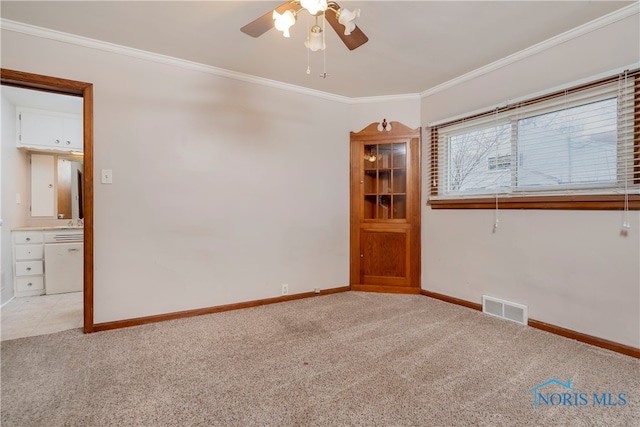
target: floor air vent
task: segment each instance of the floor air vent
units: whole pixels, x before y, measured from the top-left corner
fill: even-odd
[[[483,312],[491,315],[516,322],[527,326],[528,321],[527,306],[507,301],[484,295],[482,297],[482,302]]]

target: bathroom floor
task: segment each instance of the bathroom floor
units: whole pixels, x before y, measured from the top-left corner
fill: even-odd
[[[0,337],[2,341],[30,336],[43,335],[83,327],[83,292],[72,292],[60,294],[15,298],[1,308]]]

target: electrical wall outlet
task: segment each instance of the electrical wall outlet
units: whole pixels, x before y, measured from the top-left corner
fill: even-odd
[[[282,287],[282,295],[287,295],[288,293],[288,284],[283,284]]]

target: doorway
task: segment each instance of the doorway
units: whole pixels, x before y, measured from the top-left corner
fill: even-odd
[[[94,331],[93,313],[93,224],[94,220],[93,203],[93,85],[89,83],[11,70],[2,68],[0,72],[0,84],[22,88],[82,97],[83,101],[83,144],[84,160],[81,210],[83,214],[84,228],[83,293],[83,330],[86,334]]]

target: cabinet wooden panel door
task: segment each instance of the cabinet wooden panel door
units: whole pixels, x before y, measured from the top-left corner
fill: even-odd
[[[361,262],[360,269],[360,284],[377,285],[386,285],[406,287],[410,287],[408,257],[410,250],[408,246],[410,239],[409,234],[405,229],[396,230],[392,229],[384,230],[361,228],[360,235]]]
[[[353,290],[406,293],[420,293],[420,129],[411,129],[397,122],[387,124],[385,120],[382,124],[374,123],[357,133],[351,132],[351,214],[350,283]]]

